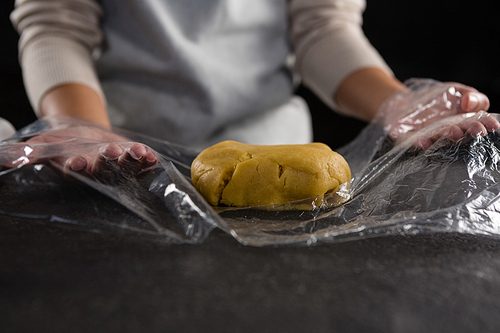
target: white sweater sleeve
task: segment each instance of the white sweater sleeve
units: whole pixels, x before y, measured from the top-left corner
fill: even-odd
[[[392,71],[367,39],[362,30],[362,14],[366,6],[365,0],[292,0],[290,6],[291,32],[291,38],[296,56],[296,70],[302,78],[303,83],[309,87],[329,106],[345,114],[349,114],[338,108],[333,97],[338,87],[347,76],[361,69],[370,67],[381,68],[392,75]]]
[[[97,54],[104,38],[99,26],[99,20],[102,14],[100,6],[93,0],[16,0],[15,8],[10,17],[14,26],[20,34],[19,47],[19,57],[21,66],[23,70],[23,78],[28,97],[35,112],[39,114],[40,101],[47,92],[60,85],[67,83],[80,83],[88,86],[98,93],[105,104],[105,100],[93,63],[93,55]]]

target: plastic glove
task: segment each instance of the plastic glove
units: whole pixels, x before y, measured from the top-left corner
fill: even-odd
[[[130,142],[126,138],[79,119],[58,116],[45,119],[48,129],[41,131],[38,135],[13,145],[9,145],[2,149],[0,164],[8,168],[19,167],[28,164],[49,162],[60,168],[66,173],[70,171],[79,172],[85,172],[97,178],[107,176],[112,172],[113,174],[124,172],[130,175],[137,175],[151,169],[158,161],[157,157],[145,145],[135,142]]]
[[[397,143],[408,138],[424,127],[455,115],[472,112],[487,111],[489,107],[489,101],[487,97],[473,88],[457,83],[444,83],[427,79],[411,79],[405,83],[410,90],[398,93],[388,99],[380,108],[375,121],[383,126],[389,137]],[[446,137],[455,141],[459,139],[468,133],[474,137],[483,136],[490,132],[500,128],[500,123],[493,117],[483,116],[474,121],[463,121],[463,118],[450,118],[450,123],[442,128],[437,136],[435,132],[431,136],[425,137],[419,136],[414,145],[426,149],[430,147],[434,141],[441,137]],[[459,123],[455,122],[459,119]]]

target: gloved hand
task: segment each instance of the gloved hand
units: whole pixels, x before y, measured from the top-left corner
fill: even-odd
[[[154,153],[141,143],[131,142],[126,138],[79,119],[59,116],[47,119],[48,129],[38,132],[36,136],[29,138],[24,142],[20,142],[0,147],[1,154],[0,165],[10,168],[37,163],[49,163],[61,169],[64,173],[73,172],[85,173],[96,178],[109,178],[112,174],[119,177],[121,172],[126,176],[134,176],[148,170],[157,164],[158,160]]]
[[[427,79],[413,79],[405,82],[409,89],[405,91],[399,92],[389,98],[381,107],[374,121],[382,125],[388,136],[397,143],[401,142],[412,136],[420,130],[439,121],[441,125],[431,133],[414,136],[413,145],[425,149],[429,148],[438,138],[445,137],[456,142],[467,133],[474,137],[484,136],[489,132],[494,131],[500,128],[500,122],[486,113],[478,117],[470,118],[476,113],[489,110],[489,101],[487,97],[473,88],[457,83],[445,83]],[[456,115],[462,115],[462,117],[451,117]]]

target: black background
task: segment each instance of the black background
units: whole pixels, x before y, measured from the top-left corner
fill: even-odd
[[[491,101],[491,112],[500,112],[500,72],[496,52],[500,22],[496,16],[497,12],[494,1],[483,1],[471,2],[444,0],[399,1],[395,0],[369,1],[364,17],[364,29],[367,36],[382,55],[401,81],[413,77],[425,77],[445,81],[456,81],[472,86],[487,94]],[[14,1],[1,1],[1,14],[2,47],[0,51],[0,116],[10,120],[17,129],[33,121],[35,117],[26,97],[22,83],[21,71],[17,59],[17,45],[18,37],[8,18]],[[306,98],[312,110],[316,141],[324,142],[335,148],[351,140],[365,123],[338,116],[326,108],[308,89],[301,87],[298,93]]]

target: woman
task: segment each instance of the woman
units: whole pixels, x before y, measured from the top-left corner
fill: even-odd
[[[298,77],[334,110],[364,120],[374,119],[382,104],[399,93],[409,94],[403,101],[412,97],[405,86],[393,76],[389,68],[363,34],[361,26],[365,0],[195,0],[187,1],[157,0],[54,0],[50,1],[18,0],[11,19],[21,35],[19,52],[26,88],[33,107],[39,116],[65,115],[86,119],[106,129],[116,126],[133,130],[199,149],[226,139],[258,144],[306,143],[312,139],[311,121],[306,103],[292,94]],[[475,112],[488,109],[489,102],[486,96],[469,87],[455,85],[462,95],[458,112]],[[111,143],[103,154],[111,159],[155,162],[153,156],[140,144],[125,150]],[[485,123],[476,122],[465,127],[453,127],[452,137],[458,137],[470,129],[475,136],[499,128],[499,123],[493,120]],[[59,134],[96,138],[106,141],[120,141],[127,140],[107,132],[68,129]],[[62,162],[67,167],[75,170],[96,168],[96,156],[74,156]],[[394,137],[398,137],[398,114],[385,115]],[[47,138],[39,137],[34,142],[46,142]],[[448,115],[443,113],[432,121]],[[413,124],[423,123],[413,118]]]

